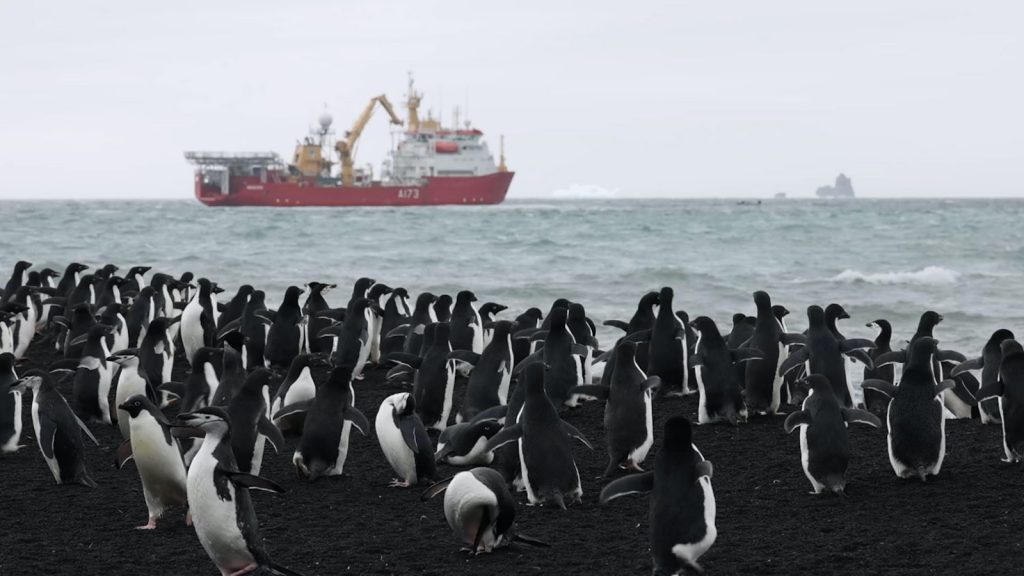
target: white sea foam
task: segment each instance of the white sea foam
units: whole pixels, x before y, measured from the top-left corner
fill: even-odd
[[[957,283],[960,277],[959,272],[939,266],[930,266],[914,271],[903,271],[872,273],[864,273],[860,271],[848,269],[829,279],[833,282],[853,284],[858,283],[863,283],[879,285],[896,285],[901,284],[930,286],[935,285],[949,285]]]
[[[616,189],[609,189],[593,184],[580,184],[574,183],[565,188],[558,189],[551,193],[551,198],[566,199],[605,199],[618,197],[620,192]]]

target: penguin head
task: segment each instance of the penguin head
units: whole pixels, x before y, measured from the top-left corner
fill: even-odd
[[[570,303],[567,312],[567,321],[571,323],[581,322],[585,322],[586,318],[586,314],[584,306],[579,303]]]
[[[536,328],[543,319],[543,313],[539,308],[531,307],[516,318],[516,329],[521,330],[532,328]]]
[[[384,402],[392,404],[394,415],[398,417],[408,416],[414,413],[415,409],[415,401],[412,395],[408,393],[401,393],[390,396]]]
[[[97,275],[101,276],[105,278],[109,277],[118,271],[119,267],[113,264],[108,264],[97,271]]]
[[[692,450],[692,430],[690,421],[685,416],[674,416],[667,421],[664,428],[664,445],[665,449],[675,452],[687,452]]]
[[[496,321],[488,322],[484,324],[484,328],[487,329],[493,330],[492,340],[500,340],[505,338],[511,334],[515,327],[515,323],[507,320],[498,320]]]
[[[456,296],[456,304],[468,304],[477,301],[477,298],[473,292],[469,290],[463,290],[458,292]]]
[[[712,336],[720,334],[716,324],[710,317],[704,316],[698,316],[696,319],[689,323],[691,327],[704,335]]]
[[[764,291],[757,291],[753,293],[753,297],[755,304],[759,310],[764,309],[770,309],[772,305],[771,303],[771,299],[768,293]]]
[[[842,319],[848,319],[850,316],[842,305],[835,303],[831,303],[826,307],[825,312],[827,318],[831,320]]]
[[[297,306],[298,302],[299,296],[304,293],[304,290],[297,286],[289,286],[286,290],[284,298],[284,302],[293,304]]]
[[[447,294],[442,294],[436,298],[434,302],[435,308],[444,309],[450,309],[452,304],[453,300],[451,296]]]
[[[306,286],[309,290],[311,296],[315,294],[324,294],[328,292],[332,289],[336,288],[336,284],[328,284],[314,281],[306,284]]]
[[[488,302],[480,307],[480,313],[483,314],[495,315],[507,309],[507,306],[500,304],[492,302]]]
[[[28,388],[36,392],[42,387],[44,380],[50,378],[48,374],[40,370],[32,370],[11,384],[9,391],[25,392]]]
[[[866,324],[866,327],[878,329],[880,331],[891,331],[891,324],[887,320],[883,319],[877,319],[873,321]]]
[[[992,342],[1001,343],[1005,341],[1014,339],[1014,335],[1013,332],[1007,329],[999,329],[992,333],[990,340]]]
[[[564,330],[565,328],[568,316],[568,309],[563,307],[554,307],[548,315],[548,319],[550,323],[550,331],[552,332]]]
[[[392,298],[406,299],[410,297],[409,296],[407,289],[403,287],[396,287],[391,292]]]
[[[118,406],[119,409],[124,410],[133,418],[137,418],[142,411],[146,411],[153,413],[159,409],[144,395],[132,395],[124,402]]]
[[[834,395],[834,393],[830,382],[827,377],[819,374],[811,374],[804,378],[800,383],[800,387],[806,390],[811,390],[816,394],[823,394]]]
[[[744,313],[735,313],[732,317],[732,321],[734,326],[740,325],[744,322],[747,317]]]
[[[377,303],[383,295],[389,294],[392,290],[390,287],[382,283],[376,283],[371,286],[367,293],[367,298]]]
[[[180,414],[177,419],[179,425],[175,428],[184,428],[188,432],[193,432],[198,431],[200,434],[222,436],[230,430],[230,419],[226,411],[219,407],[213,406],[209,406],[200,409],[194,412]],[[177,430],[175,435],[181,435]]]
[[[616,363],[625,363],[632,362],[635,360],[636,344],[633,342],[624,340],[615,346]]]
[[[19,273],[23,272],[32,266],[32,263],[27,261],[21,260],[16,263],[14,269]]]
[[[1013,339],[1002,340],[1000,345],[1001,351],[1004,358],[1012,354],[1024,352],[1024,347],[1017,341]]]
[[[136,275],[143,275],[151,270],[151,266],[133,266],[128,272],[126,276],[129,277],[133,277]]]
[[[250,298],[250,303],[254,306],[263,306],[265,302],[265,292],[261,290],[254,290]]]
[[[650,291],[642,296],[639,302],[639,308],[646,309],[650,309],[659,304],[659,293],[654,291]]]
[[[790,312],[787,308],[781,305],[773,305],[772,308],[773,315],[780,320],[788,315]]]
[[[825,323],[825,314],[823,309],[817,305],[812,305],[807,308],[807,314],[810,326],[823,326]]]
[[[366,297],[369,289],[375,282],[374,278],[362,277],[355,281],[353,288],[353,297]]]
[[[923,313],[919,322],[919,332],[929,331],[943,321],[943,316],[936,312],[930,310]]]
[[[87,270],[90,266],[75,262],[71,262],[66,269],[66,274],[71,275]]]
[[[138,348],[126,349],[112,353],[106,360],[116,363],[122,367],[137,366],[140,361]]]

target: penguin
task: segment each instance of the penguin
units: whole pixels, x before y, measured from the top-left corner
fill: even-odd
[[[891,398],[887,411],[888,449],[891,466],[899,478],[917,477],[924,482],[928,475],[939,475],[945,454],[945,420],[941,396],[944,391],[952,388],[955,384],[949,379],[936,384],[934,361],[937,349],[937,342],[933,337],[921,336],[912,343],[899,387],[882,380],[867,380],[861,385],[866,389],[875,389]]]
[[[435,458],[427,431],[416,411],[416,402],[410,393],[397,393],[386,398],[382,403],[375,418],[375,431],[386,459],[399,478],[391,481],[390,486],[407,488],[423,480],[436,481],[436,471]]]
[[[750,347],[733,350],[729,348],[713,320],[706,316],[700,316],[690,323],[698,333],[698,341],[694,354],[690,359],[690,363],[694,368],[699,393],[698,410],[698,424],[707,424],[725,422],[734,425],[747,418],[747,408],[744,402],[742,384],[735,369],[736,364],[762,359],[764,355],[760,350]]]
[[[332,319],[324,315],[330,308],[323,295],[336,287],[336,285],[317,282],[311,282],[306,285],[308,289],[308,295],[302,307],[302,313],[308,317],[307,329],[309,334],[315,336],[331,324]],[[327,342],[315,337],[309,337],[308,342],[308,348],[311,353],[330,352]]]
[[[22,448],[19,444],[23,427],[22,408],[22,392],[12,387],[18,379],[15,369],[15,358],[11,352],[0,353],[0,453],[12,453]]]
[[[123,306],[119,303],[111,303],[100,310],[100,314],[98,320],[99,324],[103,325],[109,328],[108,334],[105,336],[108,350],[118,350],[128,348],[130,340],[126,319],[123,313]]]
[[[392,289],[384,284],[378,283],[373,285],[367,293],[367,299],[371,303],[367,307],[365,312],[368,325],[370,344],[368,361],[374,365],[379,365],[381,356],[381,345],[384,313],[381,306]]]
[[[63,347],[64,353],[64,357],[70,359],[76,359],[81,357],[85,342],[77,340],[80,336],[86,335],[91,327],[97,323],[95,317],[93,316],[91,306],[87,303],[80,303],[73,308],[70,317],[61,316],[56,318],[57,322],[66,328],[65,338]],[[76,341],[80,344],[71,344]]]
[[[490,343],[493,333],[492,325],[496,321],[495,316],[503,311],[507,310],[508,306],[492,302],[486,302],[480,307],[478,311],[483,329],[483,343],[484,349]]]
[[[512,376],[513,361],[512,338],[513,323],[509,321],[496,321],[491,323],[492,338],[481,355],[465,350],[454,350],[449,355],[449,359],[469,364],[474,367],[469,377],[461,410],[457,415],[457,422],[472,420],[478,413],[496,406],[504,406],[507,402]]]
[[[284,489],[268,479],[238,471],[231,447],[231,423],[226,411],[217,407],[206,407],[196,412],[179,415],[178,419],[185,429],[176,428],[176,433],[203,435],[202,445],[187,474],[187,492],[194,528],[201,544],[223,576],[243,574],[261,569],[277,574],[291,575],[296,573],[273,562],[264,548],[258,533],[258,524],[249,493],[250,488],[282,493]]]
[[[455,380],[455,371],[454,362],[448,359],[452,351],[450,343],[450,329],[448,323],[438,323],[435,328],[433,342],[430,348],[420,360],[414,380],[413,391],[417,413],[427,428],[442,431],[448,424],[451,412]]]
[[[35,436],[41,452],[57,484],[78,483],[94,489],[97,485],[86,470],[84,446],[81,434],[83,431],[97,446],[99,443],[88,428],[74,413],[62,395],[58,391],[50,373],[37,369],[29,371],[12,385],[11,389],[24,393],[28,389],[34,390],[31,411]]]
[[[235,294],[232,298],[221,310],[217,319],[217,327],[218,331],[223,328],[228,324],[234,322],[240,318],[245,307],[254,291],[254,287],[248,284],[241,285]]]
[[[109,332],[109,327],[98,324],[91,327],[86,336],[80,338],[85,342],[82,357],[75,372],[72,390],[72,394],[75,411],[85,422],[100,422],[108,424],[112,424],[109,401],[110,393],[115,364],[106,361],[110,354],[105,338]]]
[[[204,346],[214,346],[216,343],[218,312],[216,294],[220,289],[206,278],[199,278],[199,290],[185,308],[181,315],[180,333],[186,358],[190,365],[196,350]]]
[[[754,332],[747,345],[760,351],[762,358],[745,363],[745,375],[744,386],[747,409],[756,414],[777,414],[781,402],[781,390],[783,378],[779,371],[781,363],[786,356],[785,346],[782,329],[772,310],[771,298],[767,292],[758,291],[752,294],[757,310]]]
[[[466,350],[478,354],[483,352],[483,327],[479,312],[472,303],[478,301],[474,293],[468,290],[462,290],[457,294],[449,322],[451,327],[451,344],[453,350]]]
[[[216,366],[222,366],[223,360],[223,349],[208,347],[203,347],[197,350],[193,358],[193,365],[181,388],[179,394],[181,399],[180,403],[182,412],[191,412],[206,406],[214,405],[214,400],[220,385],[220,377]],[[165,389],[171,387],[165,382],[160,388]]]
[[[874,342],[866,339],[848,339],[839,341],[828,327],[824,310],[820,306],[812,305],[807,310],[809,325],[806,335],[787,334],[788,341],[804,342],[805,346],[798,349],[789,355],[778,370],[778,374],[782,375],[797,367],[806,363],[809,374],[820,374],[826,377],[843,406],[848,408],[853,407],[853,393],[846,378],[846,363],[843,356],[857,350],[874,348]],[[860,358],[868,367],[875,367],[869,357],[865,356]]]
[[[344,364],[353,366],[353,377],[358,380],[362,379],[365,366],[369,359],[372,345],[371,336],[371,319],[367,319],[370,310],[376,307],[376,303],[367,298],[361,298],[350,305],[337,337],[337,341],[331,359],[332,365],[340,365]]]
[[[839,330],[837,324],[838,320],[851,318],[850,314],[847,312],[843,306],[837,303],[832,303],[826,306],[825,311],[826,323],[830,331],[839,342],[847,339]],[[851,351],[848,355],[848,359],[850,363],[856,363],[858,360],[866,363],[870,361],[870,352],[858,349]]]
[[[756,317],[748,316],[742,313],[735,313],[732,318],[732,327],[729,333],[725,338],[727,346],[731,349],[737,349],[744,345],[754,335],[756,324]],[[741,376],[745,374],[745,366],[741,366],[740,372]]]
[[[299,303],[299,297],[304,291],[296,286],[291,286],[287,289],[282,303],[274,315],[267,335],[264,356],[269,367],[287,367],[303,348],[301,327],[302,315]]]
[[[299,411],[305,411],[307,415],[299,445],[293,456],[293,463],[299,476],[313,482],[324,476],[342,476],[347,457],[351,428],[355,427],[364,437],[369,429],[368,419],[354,406],[354,393],[351,385],[353,373],[352,365],[342,365],[334,368],[326,382],[318,388],[314,399],[286,406],[279,415],[286,417]]]
[[[624,331],[627,335],[646,330],[651,329],[654,325],[656,319],[655,310],[659,303],[659,293],[652,291],[642,296],[638,304],[637,309],[634,314],[628,322],[624,322],[620,320],[605,320],[602,325],[618,328]]]
[[[453,300],[451,296],[446,294],[442,294],[436,298],[432,307],[434,314],[435,322],[449,322],[451,318],[451,311]]]
[[[124,277],[123,292],[134,297],[146,286],[145,279],[145,274],[149,272],[152,268],[149,266],[134,266],[128,270]]]
[[[240,393],[246,382],[246,373],[243,366],[243,360],[240,352],[231,341],[241,340],[236,334],[225,339],[220,352],[221,361],[218,376],[219,382],[211,401],[211,405],[220,406],[228,406],[232,399]],[[269,391],[265,396],[265,408],[270,405]],[[236,436],[240,424],[236,423]]]
[[[615,347],[610,386],[590,385],[580,386],[577,390],[605,400],[604,423],[609,461],[603,477],[608,477],[619,468],[643,471],[642,464],[654,442],[652,389],[660,385],[660,378],[656,376],[650,378],[640,369],[635,360],[636,344],[623,340]]]
[[[572,455],[570,439],[575,437],[592,450],[591,444],[577,429],[560,418],[553,404],[546,394],[544,383],[547,376],[541,363],[533,363],[526,367],[526,386],[524,403],[516,423],[505,427],[487,442],[484,450],[491,451],[507,443],[518,442],[521,465],[521,474],[530,504],[553,505],[565,509],[566,505],[580,502],[583,493],[578,470]]]
[[[174,356],[175,352],[171,327],[176,326],[180,317],[170,318],[161,317],[153,320],[150,324],[143,339],[138,348],[138,353],[142,368],[146,373],[148,381],[154,386],[170,381],[172,373]],[[125,399],[119,399],[119,403]]]
[[[440,435],[435,455],[436,461],[443,462],[456,466],[489,465],[493,460],[494,456],[493,452],[485,451],[486,442],[501,430],[502,426],[497,418],[480,418],[450,426]]]
[[[60,277],[61,279],[56,288],[56,294],[60,297],[68,297],[81,280],[82,272],[90,268],[89,266],[76,262],[71,262],[65,268],[64,272]]]
[[[11,301],[18,289],[22,287],[28,279],[28,270],[33,264],[30,262],[22,260],[15,263],[10,277],[3,290],[3,301]]]
[[[119,304],[122,302],[121,287],[124,283],[124,278],[117,276],[110,276],[104,281],[100,283],[95,303],[97,307],[101,308],[115,303]]]
[[[24,357],[36,333],[38,317],[38,312],[30,297],[33,288],[26,286],[21,286],[9,302],[20,305],[23,310],[15,315],[15,323],[12,329],[15,357],[19,359]]]
[[[1011,338],[1000,341],[1001,361],[997,379],[982,387],[978,394],[979,401],[994,399],[998,402],[1000,421],[1002,427],[1004,454],[1003,462],[1014,463],[1024,461],[1024,349],[1019,342]]]
[[[402,350],[404,345],[404,336],[391,333],[400,326],[408,324],[412,313],[409,304],[409,296],[406,288],[398,287],[390,293],[384,306],[381,328],[381,354],[385,355]]]
[[[877,329],[878,333],[874,341],[876,347],[868,353],[873,363],[879,356],[891,352],[891,344],[892,328],[890,323],[883,319],[878,319],[867,324],[867,327]],[[875,414],[885,414],[889,398],[883,394],[871,389],[863,389],[864,404],[867,410]],[[889,365],[870,368],[864,367],[862,380],[876,379],[883,380],[891,384],[895,382],[894,367]]]
[[[690,422],[683,417],[677,415],[666,422],[664,430],[664,443],[656,455],[654,470],[622,477],[608,484],[601,492],[599,500],[602,505],[624,495],[651,493],[649,513],[650,546],[655,575],[681,574],[689,570],[704,573],[698,561],[711,547],[717,539],[716,514],[716,503],[711,483],[713,467],[693,444]]]
[[[841,495],[845,493],[846,479],[849,457],[848,424],[857,422],[880,428],[882,423],[875,415],[863,410],[841,406],[827,378],[821,375],[813,374],[806,378],[811,393],[803,403],[801,410],[791,413],[784,422],[784,430],[788,434],[799,427],[800,433],[801,462],[805,473],[813,488],[812,494],[820,494],[824,490]]]
[[[516,330],[514,334],[512,343],[514,360],[513,366],[517,365],[528,357],[533,352],[533,345],[528,336],[520,336],[519,333],[524,333],[538,329],[541,323],[544,319],[543,314],[539,308],[531,307],[517,317],[514,322]]]
[[[128,414],[130,420],[131,436],[117,451],[117,464],[120,469],[128,459],[134,459],[142,484],[143,494],[148,510],[148,522],[136,529],[153,530],[169,506],[187,506],[186,472],[177,440],[171,435],[171,424],[157,406],[145,395],[136,395],[129,398],[117,408]]]
[[[515,502],[500,474],[493,469],[480,467],[461,472],[449,479],[433,485],[425,491],[421,497],[424,501],[444,492],[444,515],[449,526],[471,554],[489,553],[498,547],[511,544],[513,540],[537,546],[548,547],[546,543],[513,531],[515,515]]]
[[[272,419],[282,432],[293,431],[302,432],[306,416],[305,412],[296,413],[290,416],[277,416],[281,411],[287,407],[310,401],[316,396],[317,385],[312,376],[312,368],[329,366],[322,355],[303,354],[298,356],[294,359],[284,380],[278,388],[272,401],[270,411]]]
[[[376,282],[374,279],[366,277],[361,277],[354,282],[352,292],[349,300],[347,304],[347,308],[357,301],[366,298],[370,289]]]
[[[580,361],[583,383],[590,384],[593,380],[593,374],[592,365],[594,354],[599,345],[593,325],[587,317],[584,305],[575,302],[570,304],[567,310],[566,326],[572,335],[575,342],[581,346],[581,350],[586,353],[580,355]]]
[[[123,405],[130,397],[137,395],[144,395],[154,403],[158,402],[158,396],[145,370],[141,365],[141,352],[135,348],[115,352],[107,358],[108,362],[113,362],[120,366],[115,383],[115,406]],[[119,430],[125,440],[130,439],[130,425],[129,414],[118,407],[117,414],[117,421]]]
[[[128,347],[138,347],[144,337],[149,325],[157,316],[158,310],[154,298],[155,293],[152,287],[146,285],[139,292],[132,304],[127,317],[128,339]]]
[[[958,377],[971,370],[981,370],[981,388],[990,388],[998,381],[1003,358],[1002,349],[1002,342],[1014,339],[1014,333],[1004,328],[994,331],[984,346],[980,357],[974,358],[958,364],[950,373],[951,377]],[[983,424],[994,423],[999,423],[1001,419],[998,399],[992,398],[978,402],[979,418]]]
[[[239,471],[259,476],[262,464],[265,442],[269,440],[275,451],[280,451],[284,446],[284,439],[279,429],[269,420],[266,400],[268,396],[269,381],[271,373],[266,368],[257,368],[246,377],[239,391],[231,397],[227,407],[227,412],[232,423],[231,445]]]
[[[237,330],[243,337],[244,344],[243,357],[247,369],[266,365],[264,356],[267,336],[269,328],[258,313],[267,311],[265,303],[265,293],[260,290],[255,290],[243,310]]]
[[[574,387],[585,385],[583,366],[579,352],[581,351],[567,325],[568,309],[559,307],[552,310],[547,317],[548,328],[537,335],[544,335],[544,348],[527,358],[523,363],[537,363],[542,359],[547,369],[544,376],[546,395],[555,406],[560,408],[563,406],[574,407],[578,405],[579,394],[573,392]]]
[[[674,291],[669,287],[663,287],[659,294],[659,309],[649,338],[647,375],[660,377],[662,382],[659,394],[670,396],[680,396],[692,393],[688,379],[688,350],[685,330],[673,309]]]
[[[436,301],[436,297],[432,294],[428,292],[423,292],[417,298],[416,303],[412,314],[405,330],[405,337],[404,352],[410,354],[419,354],[421,349],[424,330],[427,325],[435,323],[438,321],[432,305]]]

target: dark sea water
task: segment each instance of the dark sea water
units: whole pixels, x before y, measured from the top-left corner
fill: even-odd
[[[923,310],[934,309],[946,317],[936,334],[946,346],[969,352],[978,351],[994,328],[1006,327],[1024,332],[1024,200],[940,200],[768,201],[756,207],[723,200],[620,200],[511,201],[496,207],[322,209],[208,208],[193,201],[0,202],[0,268],[5,279],[14,261],[25,258],[41,266],[61,267],[73,259],[90,264],[147,265],[176,274],[187,270],[218,281],[230,291],[244,282],[268,291],[268,304],[277,303],[287,285],[318,281],[340,284],[328,298],[334,305],[344,305],[352,280],[364,275],[415,292],[453,293],[465,287],[474,290],[481,300],[508,304],[510,318],[529,305],[547,309],[557,296],[581,302],[598,323],[609,318],[628,319],[643,292],[665,285],[675,287],[677,308],[713,317],[726,332],[733,312],[754,313],[751,292],[762,288],[791,310],[790,327],[803,328],[807,305],[840,302],[853,317],[840,326],[848,336],[871,336],[864,324],[878,317],[891,320],[898,338],[910,337]],[[618,332],[603,328],[604,343]]]

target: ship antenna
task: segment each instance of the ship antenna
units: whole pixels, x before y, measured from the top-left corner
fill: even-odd
[[[500,135],[500,159],[498,169],[498,171],[503,173],[508,171],[505,159],[504,146],[504,135]]]

